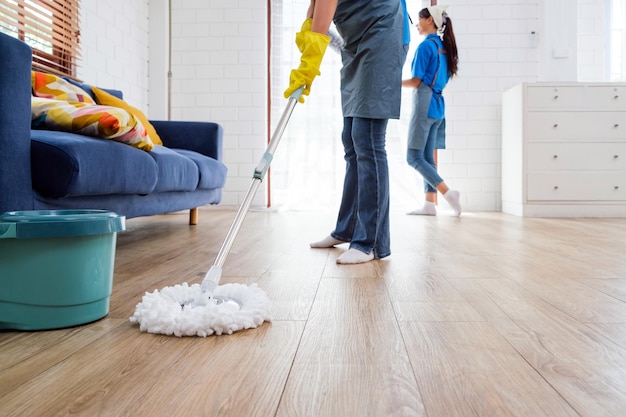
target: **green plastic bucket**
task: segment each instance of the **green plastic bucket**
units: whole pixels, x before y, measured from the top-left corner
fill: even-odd
[[[101,210],[41,210],[7,212],[0,216],[0,329],[37,330],[63,328],[92,322],[106,316],[109,311],[109,302],[112,286],[117,232],[125,230],[125,218],[113,212]]]

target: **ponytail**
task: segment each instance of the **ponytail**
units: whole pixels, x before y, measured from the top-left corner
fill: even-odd
[[[446,56],[449,74],[452,79],[456,74],[458,70],[458,53],[452,22],[449,16],[447,16],[444,12],[443,17],[443,23],[442,27],[440,31],[443,35],[442,40],[443,45],[446,52]]]

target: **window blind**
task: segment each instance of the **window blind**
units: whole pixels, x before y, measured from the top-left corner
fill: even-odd
[[[0,31],[23,41],[33,48],[33,69],[38,71],[75,77],[76,73],[76,64],[79,57],[79,0],[0,0]]]

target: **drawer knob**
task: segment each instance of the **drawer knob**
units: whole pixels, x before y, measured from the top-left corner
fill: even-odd
[[[557,159],[558,157],[558,155],[553,155],[553,159]]]
[[[553,128],[558,128],[558,123],[555,123],[553,126]]]
[[[613,157],[614,159],[618,159],[619,157],[619,155],[614,155]]]
[[[618,100],[619,99],[619,95],[615,95],[614,98],[614,100]]]
[[[614,123],[614,128],[618,128],[619,126],[619,125],[617,122],[615,125]]]
[[[557,186],[552,187],[555,189],[553,190],[558,190],[559,187]]]
[[[619,186],[614,186],[614,189],[617,190],[619,189]]]
[[[553,100],[557,100],[559,97],[560,96],[556,95],[553,97]]]

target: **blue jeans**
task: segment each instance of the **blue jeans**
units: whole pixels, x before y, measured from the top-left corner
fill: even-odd
[[[436,192],[436,186],[443,181],[436,169],[436,165],[434,159],[434,153],[437,141],[442,132],[445,128],[445,119],[438,119],[428,118],[424,122],[427,127],[427,137],[422,149],[407,148],[407,160],[408,164],[420,173],[424,180],[424,192]]]
[[[344,117],[342,140],[345,154],[346,168],[342,198],[335,230],[330,234],[334,239],[350,242],[350,247],[368,254],[373,251],[376,260],[390,255],[389,198],[389,181],[387,155],[385,147],[387,119],[372,119],[353,117]]]

